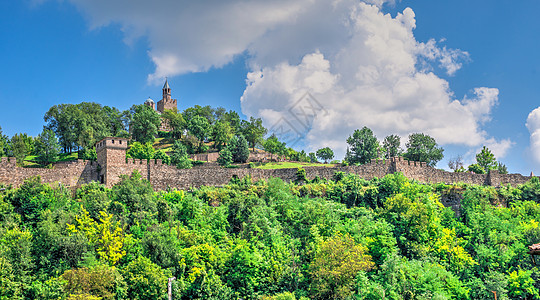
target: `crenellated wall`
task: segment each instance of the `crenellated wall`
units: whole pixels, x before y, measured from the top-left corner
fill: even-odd
[[[163,190],[169,188],[187,189],[191,187],[226,185],[234,176],[240,178],[250,175],[254,180],[278,177],[286,181],[294,181],[297,177],[297,168],[283,169],[264,169],[205,167],[189,169],[177,169],[176,167],[162,164],[161,160],[155,160],[125,159],[125,152],[127,145],[127,140],[119,138],[107,138],[97,143],[98,161],[94,162],[79,160],[54,164],[53,169],[29,168],[17,167],[14,158],[1,158],[0,165],[0,183],[11,184],[16,187],[22,184],[25,179],[38,175],[47,183],[58,182],[73,188],[79,187],[83,184],[93,181],[104,183],[108,188],[119,182],[121,175],[129,175],[136,170],[146,179],[150,181],[156,190]],[[369,180],[375,177],[381,178],[388,174],[401,172],[407,177],[421,182],[434,183],[438,182],[451,183],[463,183],[496,186],[507,184],[515,185],[527,182],[531,177],[518,174],[499,174],[497,170],[486,174],[458,173],[444,171],[428,166],[423,162],[408,161],[398,157],[387,160],[374,160],[370,163],[358,166],[320,167],[305,167],[306,175],[310,180],[316,177],[331,179],[336,172],[352,173]]]
[[[12,157],[10,158],[2,157],[0,163],[0,183],[10,184],[16,187],[22,184],[24,180],[39,175],[44,183],[48,183],[59,182],[66,186],[74,188],[80,187],[83,184],[89,183],[92,181],[96,181],[98,177],[98,166],[97,162],[79,160],[66,162],[61,162],[54,164],[52,169],[38,168],[24,168],[16,166],[16,159]]]

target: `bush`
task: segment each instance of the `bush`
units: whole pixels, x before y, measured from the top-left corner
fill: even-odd
[[[218,164],[225,167],[229,167],[233,161],[233,157],[231,152],[228,148],[224,148],[219,154],[219,156],[217,160]]]

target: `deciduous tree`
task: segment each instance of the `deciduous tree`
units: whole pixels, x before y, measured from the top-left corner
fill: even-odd
[[[400,156],[402,151],[400,148],[400,137],[397,135],[390,135],[386,137],[385,138],[383,142],[384,156],[387,160],[388,159],[392,157]]]
[[[199,146],[198,144],[199,151],[200,151],[205,139],[207,138],[210,133],[211,126],[207,119],[201,116],[197,115],[196,115],[192,118],[191,118],[188,124],[188,131],[199,140]]]
[[[430,166],[434,167],[443,157],[443,148],[438,146],[434,138],[428,135],[421,133],[414,133],[409,135],[409,139],[406,145],[407,149],[404,155],[407,160],[425,162]]]
[[[325,161],[325,163],[334,158],[334,152],[328,147],[318,149],[316,153],[317,157]]]
[[[366,254],[367,249],[363,246],[356,243],[352,237],[348,234],[337,233],[332,237],[325,241],[319,241],[316,246],[313,260],[309,266],[309,270],[312,280],[311,293],[318,299],[344,299],[351,296],[353,293],[352,289],[357,273],[361,271],[367,271],[373,268],[374,264],[371,259],[370,255]]]
[[[173,145],[171,157],[171,163],[181,169],[190,169],[192,166],[191,160],[188,157],[188,155],[187,150],[185,146],[181,141],[177,140]]]
[[[48,164],[56,161],[59,153],[60,153],[60,146],[56,137],[53,131],[48,129],[44,129],[42,133],[38,137],[36,141],[36,151],[38,154],[38,160],[44,164]]]
[[[134,105],[131,109],[132,113],[132,117],[130,125],[130,129],[133,139],[143,144],[145,144],[149,142],[153,143],[158,133],[158,129],[161,123],[161,119],[159,114],[150,107],[146,105]]]
[[[255,146],[262,141],[263,136],[267,133],[267,129],[263,126],[261,118],[256,118],[250,117],[249,121],[242,120],[241,126],[242,128],[242,133],[248,142],[250,147],[252,147],[255,151]]]
[[[369,162],[378,156],[377,149],[378,151],[379,144],[371,129],[365,126],[360,130],[355,130],[352,136],[347,139],[349,146],[347,154],[345,158],[349,163],[353,164],[357,163],[364,164]]]
[[[166,109],[162,115],[162,118],[167,122],[170,127],[172,131],[171,132],[173,138],[176,139],[181,139],[183,131],[186,129],[187,124],[182,114],[175,108],[170,110]]]

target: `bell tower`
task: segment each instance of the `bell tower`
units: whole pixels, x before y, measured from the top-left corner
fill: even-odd
[[[162,89],[163,95],[163,99],[171,100],[171,90],[168,83],[168,80],[166,79],[165,83]]]
[[[171,98],[171,89],[169,85],[167,78],[162,89],[163,98],[159,101],[157,103],[157,110],[159,113],[163,113],[167,109],[176,109],[177,107],[177,100]]]

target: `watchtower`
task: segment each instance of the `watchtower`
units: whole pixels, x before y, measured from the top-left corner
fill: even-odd
[[[169,86],[167,78],[162,89],[162,98],[161,100],[157,102],[157,111],[163,114],[166,109],[172,109],[177,108],[177,99],[172,99],[171,96],[171,89]]]
[[[107,137],[96,143],[97,161],[100,167],[99,174],[99,181],[107,186],[111,186],[117,178],[117,170],[120,166],[125,165],[126,159],[126,154],[128,143],[127,139],[116,137]]]

